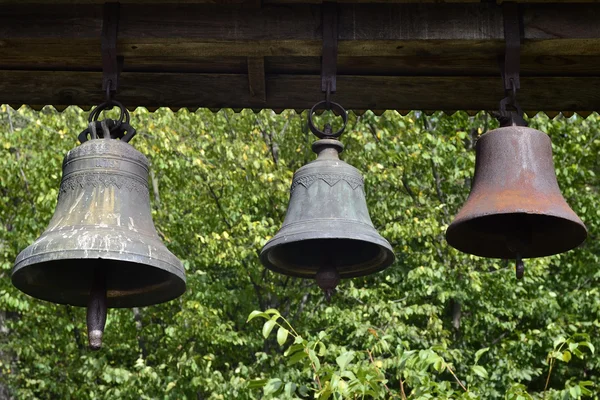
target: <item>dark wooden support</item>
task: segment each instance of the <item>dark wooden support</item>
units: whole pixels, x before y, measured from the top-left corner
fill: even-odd
[[[398,110],[496,110],[504,93],[498,77],[419,77],[417,82],[414,77],[384,76],[338,76],[338,93],[335,99],[349,109]],[[142,106],[152,109],[166,105],[173,107],[242,108],[251,107],[255,102],[248,90],[248,74],[219,74],[133,73],[123,72],[119,98],[124,104]],[[101,78],[101,72],[65,72],[39,71],[34,74],[27,71],[0,71],[0,103],[42,105],[47,104],[66,105],[70,104],[91,105],[102,102],[102,94],[98,90],[97,83]],[[600,109],[600,97],[597,90],[600,85],[600,77],[520,77],[527,90],[521,91],[519,100],[524,110],[530,114],[539,111],[590,111]],[[269,95],[262,107],[277,109],[308,109],[321,97],[319,75],[266,75],[266,84],[269,89]],[[553,108],[539,109],[541,100]],[[451,102],[439,93],[452,93]]]
[[[203,5],[149,5],[123,4],[121,8],[118,53],[133,60],[157,57],[166,63],[202,57],[267,56],[321,56],[322,44],[320,7],[308,4],[272,5],[257,9],[214,7]],[[382,57],[419,56],[424,58],[449,55],[466,58],[484,53],[502,54],[504,49],[504,34],[502,8],[493,4],[339,4],[339,44],[338,53],[340,57]],[[98,68],[98,48],[102,19],[102,7],[94,5],[39,5],[34,8],[21,4],[4,6],[0,16],[1,66],[41,66],[52,60],[79,67]],[[521,6],[525,26],[522,56],[540,56],[600,55],[600,4],[529,4]]]
[[[336,82],[337,66],[338,44],[338,13],[337,4],[333,2],[326,2],[321,6],[322,20],[322,40],[321,73],[321,91],[327,95],[327,99],[329,99],[329,94],[335,93],[337,89]]]
[[[503,9],[503,13],[505,40],[505,49],[503,70],[502,72],[505,91],[520,90],[520,55],[522,26],[518,3],[512,2],[506,2],[502,4]]]
[[[323,36],[321,6],[317,4],[281,3],[274,0],[264,0],[261,8],[167,1],[123,0],[120,7],[117,53],[126,58],[118,98],[127,105],[187,107],[307,108],[323,97],[320,91],[320,60]],[[503,95],[498,60],[504,53],[504,25],[502,7],[492,2],[411,4],[397,3],[342,3],[338,4],[337,101],[350,109],[423,109],[461,110],[496,109]],[[15,1],[0,0],[0,102],[14,104],[94,105],[103,99],[98,87],[101,80],[102,62],[99,52],[103,15],[100,1],[66,0],[54,5],[42,0],[34,6]],[[600,111],[600,3],[528,3],[519,5],[523,21],[523,42],[521,46],[519,102],[525,110],[568,111]]]
[[[103,10],[103,18],[101,42],[101,50],[103,74],[102,86],[102,90],[106,92],[108,97],[117,92],[118,88],[119,67],[117,57],[117,43],[120,3],[111,2],[104,5]]]
[[[248,82],[251,99],[258,103],[258,105],[262,104],[266,102],[266,94],[265,71],[264,57],[248,57],[247,63],[248,69]]]
[[[266,4],[295,4],[299,3],[310,4],[321,4],[330,0],[118,0],[122,4],[172,4],[176,3],[181,4],[216,4],[226,6],[255,6],[258,2]],[[473,3],[488,1],[489,0],[377,0],[339,0],[338,3],[373,3],[377,2],[396,3]],[[106,0],[0,0],[0,4],[67,4],[79,3],[80,4],[103,4]],[[516,0],[517,3],[554,3],[558,0]],[[593,3],[599,0],[559,0],[564,3]],[[496,0],[498,4],[504,0]]]

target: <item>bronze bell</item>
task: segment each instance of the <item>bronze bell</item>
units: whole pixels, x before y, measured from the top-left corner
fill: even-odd
[[[12,274],[12,282],[20,290],[34,297],[52,302],[77,306],[88,306],[88,328],[91,348],[100,348],[107,307],[124,308],[152,305],[176,298],[185,291],[186,283],[183,265],[162,243],[152,222],[148,188],[148,159],[125,141],[113,139],[104,124],[104,138],[89,140],[68,152],[63,162],[63,172],[56,209],[47,229],[37,240],[18,255]]]
[[[463,252],[483,257],[517,259],[517,278],[522,276],[522,258],[542,257],[565,252],[578,246],[586,239],[587,233],[586,227],[565,201],[558,186],[553,163],[551,141],[548,135],[540,131],[522,126],[508,126],[493,130],[481,136],[476,145],[476,167],[471,192],[466,202],[446,232],[446,239],[451,246]]]
[[[261,251],[260,258],[264,266],[274,271],[287,275],[304,278],[316,278],[318,284],[329,296],[341,278],[352,278],[377,272],[389,266],[394,260],[394,254],[390,244],[375,230],[369,215],[365,198],[363,177],[357,169],[338,158],[344,147],[333,135],[327,135],[315,129],[310,118],[309,125],[315,134],[323,139],[316,141],[312,146],[313,151],[318,155],[316,159],[295,172],[291,186],[289,204],[283,225],[274,237],[268,241]],[[345,117],[345,110],[335,103],[331,105],[340,108],[339,113]],[[336,135],[340,135],[343,128]]]

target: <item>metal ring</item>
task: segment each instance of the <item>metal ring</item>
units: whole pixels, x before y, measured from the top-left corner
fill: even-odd
[[[101,112],[107,109],[109,109],[116,105],[120,110],[120,114],[119,118],[116,122],[116,126],[120,126],[124,122],[128,124],[130,121],[130,117],[129,113],[125,107],[119,102],[114,100],[109,100],[111,101],[104,102],[99,105],[91,111],[87,121],[90,122],[97,121],[100,116]]]
[[[345,109],[339,104],[334,102],[330,102],[329,107],[327,107],[327,99],[317,103],[310,109],[308,119],[308,126],[313,134],[321,139],[330,138],[337,138],[342,134],[346,127],[348,119],[348,115]],[[321,109],[326,110],[330,110],[337,114],[341,116],[343,121],[343,125],[337,132],[333,133],[327,133],[320,130],[314,125],[313,116],[315,112]]]

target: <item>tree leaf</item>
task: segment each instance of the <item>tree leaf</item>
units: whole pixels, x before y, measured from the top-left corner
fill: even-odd
[[[314,366],[315,372],[317,372],[319,371],[321,366],[320,361],[315,352],[313,349],[309,349],[308,352],[309,359],[310,359]]]
[[[253,310],[249,315],[246,322],[249,322],[255,318],[261,316],[259,317],[269,318],[269,316],[262,312],[257,310]]]
[[[291,399],[296,391],[297,386],[295,383],[289,382],[287,383],[286,384],[284,390],[285,395]]]
[[[290,356],[288,359],[287,365],[290,366],[302,360],[303,359],[308,357],[308,354],[303,350],[304,351],[299,351]]]
[[[280,379],[276,378],[274,379],[270,379],[266,384],[263,389],[263,393],[267,396],[275,394],[281,389],[282,389],[283,383]]]
[[[272,330],[276,325],[277,324],[276,321],[272,320],[267,320],[263,326],[262,332],[263,336],[266,339],[268,337]]]
[[[346,369],[350,362],[354,359],[355,355],[354,351],[349,351],[342,354],[336,358],[336,362],[342,371]]]
[[[488,374],[485,368],[481,366],[477,365],[471,367],[472,371],[477,375],[484,379],[488,377]]]
[[[482,355],[489,351],[489,347],[488,347],[478,350],[475,354],[475,364],[477,364]]]
[[[278,330],[277,335],[277,341],[279,345],[283,346],[287,340],[289,332],[288,330],[282,327],[281,326]]]
[[[268,380],[269,379],[258,379],[254,380],[250,380],[248,383],[248,388],[252,388],[250,389],[257,388],[261,388],[265,386],[267,384]]]
[[[588,341],[581,341],[583,342],[579,342],[580,347],[581,346],[588,347],[592,354],[594,354],[595,350],[595,348],[593,344]]]
[[[299,351],[304,351],[304,346],[300,344],[292,344],[292,345],[288,347],[284,353],[284,357],[285,355],[287,357],[292,355]]]

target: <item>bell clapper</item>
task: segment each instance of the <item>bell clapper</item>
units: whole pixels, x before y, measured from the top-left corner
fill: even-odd
[[[95,272],[87,308],[87,324],[89,347],[93,350],[99,350],[102,346],[102,341],[107,315],[107,301],[106,278],[104,271],[99,268]]]
[[[527,250],[532,241],[531,226],[523,216],[518,216],[515,220],[515,228],[507,241],[508,249],[515,254],[515,271],[517,279],[522,279],[524,274],[524,263],[522,257],[523,252],[527,253]]]
[[[326,264],[321,266],[316,274],[315,278],[318,286],[322,289],[325,295],[326,300],[329,302],[331,298],[331,296],[335,293],[335,289],[339,283],[340,279],[340,276],[337,270],[332,264]]]
[[[520,254],[518,252],[516,255],[516,266],[515,264],[516,277],[517,279],[521,279],[523,278],[524,270],[524,263],[522,258]]]

